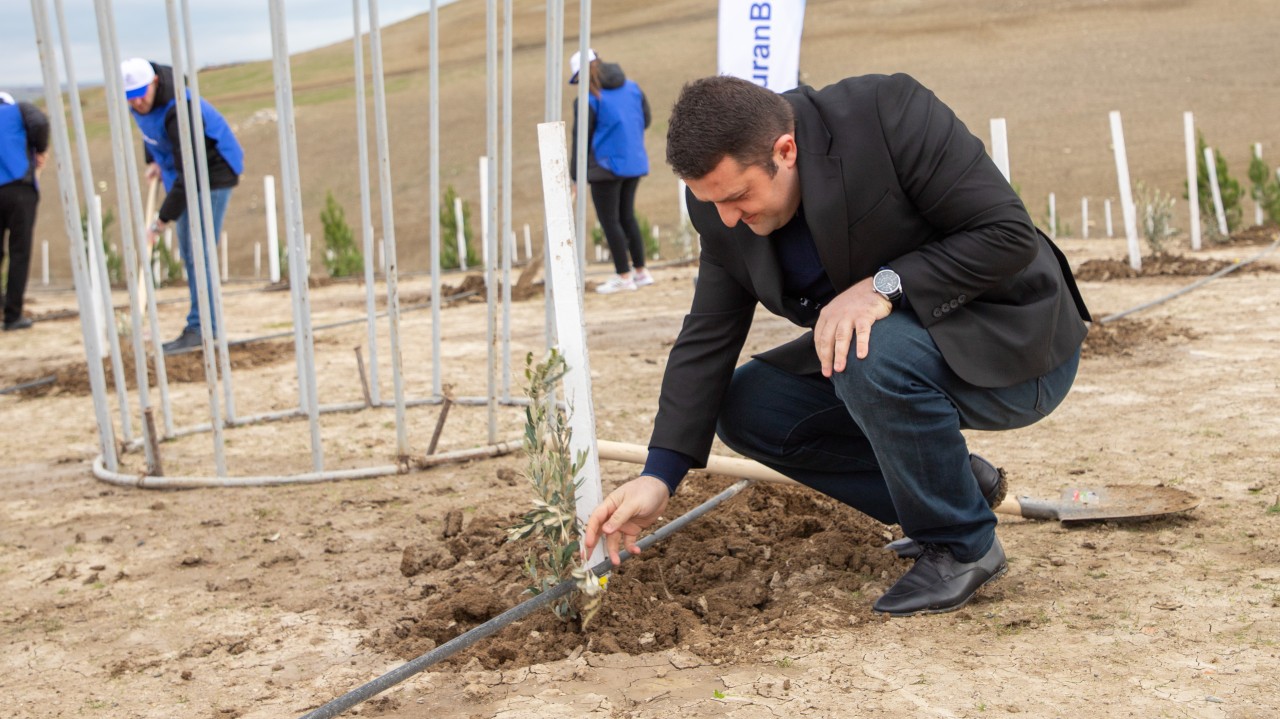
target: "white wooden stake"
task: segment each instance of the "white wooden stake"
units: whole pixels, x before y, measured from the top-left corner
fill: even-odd
[[[268,241],[267,254],[269,279],[272,284],[279,283],[281,278],[281,271],[279,259],[279,241],[277,225],[276,208],[275,177],[267,174],[264,178],[264,201],[266,213],[267,237]]]
[[[1113,227],[1111,205],[1111,201],[1109,198],[1104,201],[1105,221],[1106,234],[1108,238],[1112,238],[1114,236]]]
[[[44,240],[42,243],[42,285],[47,286],[49,283],[49,260],[48,241]]]
[[[480,214],[480,242],[482,250],[482,267],[486,269],[490,267],[489,256],[489,214],[487,210],[489,206],[488,187],[488,158],[482,155],[479,159],[480,207],[484,210]]]
[[[603,498],[595,430],[595,423],[581,288],[583,284],[577,258],[573,209],[570,196],[567,151],[565,143],[565,122],[551,122],[538,125],[543,190],[553,284],[557,288],[576,288],[571,292],[556,292],[554,298],[557,332],[561,351],[569,367],[563,381],[565,398],[569,411],[569,424],[572,431],[571,452],[573,456],[585,455],[581,478],[576,494],[576,514],[583,526]],[[590,567],[604,560],[603,542],[598,542],[588,562]]]
[[[376,245],[377,257],[377,264],[384,276],[387,272],[387,262],[385,252],[385,238],[379,238]]]
[[[465,230],[465,222],[463,212],[463,203],[461,197],[455,196],[454,203],[454,214],[455,218],[458,261],[459,270],[467,271],[467,252]]]
[[[692,254],[692,232],[691,223],[686,202],[686,184],[682,178],[678,182],[678,203],[681,228],[681,236],[683,248],[683,256],[688,259]]]
[[[1255,201],[1255,225],[1261,226],[1264,222],[1262,203]],[[1262,148],[1261,143],[1254,143],[1254,157],[1261,160],[1262,154]]]
[[[1204,153],[1216,217],[1219,230],[1223,238],[1229,237],[1228,227],[1217,174],[1215,154],[1212,147],[1205,147]]]
[[[261,254],[262,246],[261,242],[254,242],[254,278],[259,279],[261,275]]]
[[[1121,197],[1121,205],[1130,258],[1130,265],[1135,270],[1141,271],[1141,258],[1137,232],[1136,209],[1133,198],[1124,139],[1121,117],[1119,111],[1111,111],[1109,115],[1119,190]]]
[[[527,222],[523,226],[523,236],[526,261],[532,262],[533,258],[531,241],[530,226]]]
[[[660,229],[659,225],[655,224],[650,228],[655,242],[655,250],[653,255],[650,259],[655,261],[659,259],[661,245],[660,238]]]
[[[1007,126],[1005,118],[992,118],[990,122],[992,159],[1007,181],[1011,181],[1007,137]]]
[[[1197,251],[1201,249],[1201,232],[1200,205],[1198,197],[1198,181],[1195,132],[1193,114],[1189,112],[1184,112],[1184,141],[1185,147],[1190,220],[1190,241],[1192,250]]]
[[[228,233],[224,230],[221,235],[220,240],[221,270],[221,277],[224,281],[229,277],[228,248]]]
[[[1081,206],[1082,226],[1081,235],[1083,239],[1088,239],[1089,235],[1089,211],[1088,198],[1084,196],[1081,201]]]

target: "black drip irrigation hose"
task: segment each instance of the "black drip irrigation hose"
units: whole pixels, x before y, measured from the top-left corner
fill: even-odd
[[[568,594],[575,586],[574,580],[570,579],[539,595],[516,606],[434,649],[364,685],[343,695],[304,715],[299,719],[329,719],[369,699],[463,649],[497,632],[512,622],[525,617]],[[752,483],[744,478],[718,494],[644,538],[637,543],[640,549],[646,549],[681,529],[710,510],[736,495]],[[612,568],[610,560],[606,559],[591,570],[599,576],[607,575]],[[625,561],[633,556],[625,550],[620,553],[621,560]]]
[[[1255,262],[1276,250],[1280,244],[1280,240],[1276,240],[1271,246],[1251,258],[1237,262],[1195,282],[1166,295],[1128,309],[1109,315],[1098,320],[1098,324],[1106,324],[1131,314],[1163,303],[1195,289],[1207,283]]]

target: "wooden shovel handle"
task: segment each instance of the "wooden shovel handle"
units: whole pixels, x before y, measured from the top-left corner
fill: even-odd
[[[706,469],[694,470],[705,473],[739,477],[759,481],[776,483],[799,484],[790,478],[753,460],[712,455],[708,459]],[[620,461],[643,465],[646,460],[648,451],[644,446],[607,440],[596,440],[600,459]],[[993,510],[998,513],[1019,516],[1024,516],[1022,507],[1017,498],[1010,496]]]

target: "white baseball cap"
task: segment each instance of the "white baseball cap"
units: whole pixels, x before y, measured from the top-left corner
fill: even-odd
[[[121,62],[121,69],[126,99],[135,99],[144,96],[148,86],[155,77],[155,72],[150,62],[142,58],[133,58]]]
[[[570,84],[576,84],[578,81],[578,77],[580,69],[580,52],[575,52],[570,59],[571,77],[569,81]],[[588,48],[588,63],[597,60],[597,55],[594,49]]]

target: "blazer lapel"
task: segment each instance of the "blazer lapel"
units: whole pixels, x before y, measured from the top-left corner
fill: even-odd
[[[832,137],[807,95],[801,92],[783,94],[793,104],[796,120],[796,140],[799,151],[798,164],[805,218],[818,250],[824,268],[837,293],[852,285],[850,266],[851,247],[848,231],[847,205],[848,197],[844,185],[841,157],[831,156]]]

